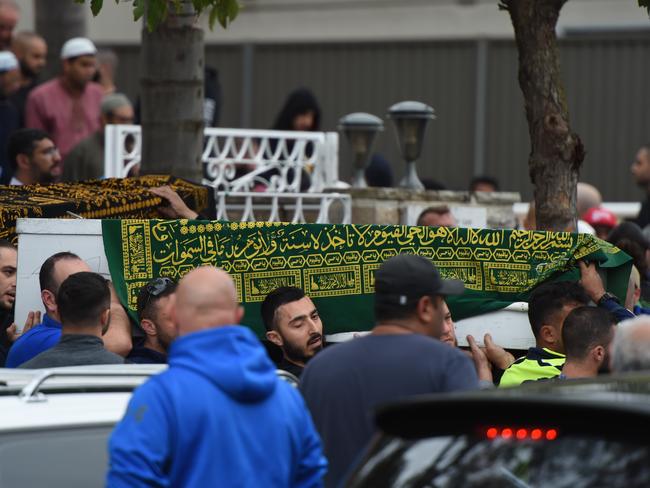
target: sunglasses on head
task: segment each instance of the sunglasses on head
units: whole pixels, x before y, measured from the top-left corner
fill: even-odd
[[[173,280],[167,277],[161,277],[153,280],[146,285],[145,289],[150,297],[156,297],[160,295],[172,285],[174,284]]]
[[[145,302],[142,308],[142,313],[146,310],[150,302],[152,297],[156,298],[167,290],[171,286],[174,284],[174,281],[169,278],[165,277],[159,277],[161,278],[156,278],[148,283],[145,287],[147,294]]]

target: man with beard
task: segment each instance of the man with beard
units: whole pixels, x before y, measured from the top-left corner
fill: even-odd
[[[91,81],[96,71],[96,47],[89,39],[77,37],[69,40],[63,45],[60,56],[62,61],[62,75],[38,86],[28,96],[25,114],[26,126],[48,131],[61,152],[61,156],[64,161],[70,150],[77,144],[100,128],[100,105],[104,94],[101,86]]]
[[[176,288],[176,283],[166,276],[152,280],[140,289],[137,299],[137,312],[141,328],[145,334],[144,339],[135,344],[127,359],[134,363],[148,364],[167,363],[167,355],[169,347],[176,337],[177,333],[171,315],[171,308]]]
[[[11,135],[8,142],[8,152],[14,175],[8,184],[15,185],[48,184],[53,182],[62,174],[61,157],[56,146],[48,134],[38,129],[20,129]]]
[[[7,334],[7,328],[10,327],[13,321],[13,307],[15,299],[17,262],[17,252],[13,245],[8,241],[4,239],[0,239],[0,367],[4,365],[8,348],[12,344]]]
[[[39,35],[33,32],[21,31],[14,36],[12,42],[12,50],[20,63],[20,87],[16,93],[12,95],[11,100],[19,113],[20,121],[20,127],[25,127],[25,108],[28,95],[39,83],[39,76],[46,66],[47,48],[46,41]]]
[[[310,298],[305,295],[302,289],[295,287],[281,287],[268,294],[261,306],[262,318],[267,331],[265,338],[282,349],[283,357],[279,364],[278,368],[289,372],[299,378],[307,362],[324,347],[323,326],[318,311]]]
[[[609,349],[616,330],[616,321],[610,313],[600,308],[587,306],[574,309],[567,315],[562,328],[562,337],[566,358],[560,378],[567,379],[595,377],[599,374],[609,373]]]

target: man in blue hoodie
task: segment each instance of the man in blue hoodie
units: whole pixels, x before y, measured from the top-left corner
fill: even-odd
[[[237,325],[243,316],[243,310],[237,303],[235,286],[228,274],[213,267],[201,267],[190,272],[179,283],[171,310],[179,335],[170,348],[169,369],[151,379],[135,391],[124,417],[116,427],[109,442],[110,462],[107,483],[108,487],[207,487],[211,486],[302,487],[320,486],[327,464],[322,454],[320,440],[299,392],[276,376],[275,368],[258,339],[249,329]]]

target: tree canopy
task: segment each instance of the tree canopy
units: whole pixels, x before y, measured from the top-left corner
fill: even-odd
[[[169,13],[180,12],[183,3],[190,1],[198,15],[208,11],[209,15],[209,23],[210,29],[213,29],[217,20],[221,26],[225,28],[235,19],[239,11],[239,5],[238,0],[115,0],[116,4],[132,2],[134,21],[138,21],[145,14],[145,5],[149,6],[146,19],[147,27],[151,32],[168,17]],[[97,17],[103,6],[104,0],[89,0],[92,13]],[[77,3],[83,4],[87,0],[73,0]]]
[[[638,3],[640,7],[644,7],[648,10],[649,16],[650,14],[650,0],[638,0]]]

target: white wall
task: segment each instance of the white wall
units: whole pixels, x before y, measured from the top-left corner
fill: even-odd
[[[225,31],[218,26],[213,32],[206,32],[206,42],[219,43],[302,41],[324,41],[408,39],[508,38],[512,37],[512,28],[508,14],[498,10],[496,0],[248,0],[235,22]],[[563,9],[558,28],[561,33],[568,28],[650,28],[646,12],[638,7],[637,0],[570,0]],[[84,7],[88,13],[88,36],[100,44],[139,44],[140,24],[132,21],[131,2],[121,2],[117,6],[113,0],[106,0],[98,18],[92,18],[87,0]],[[19,0],[23,14],[18,29],[33,29],[33,6],[28,0]]]

